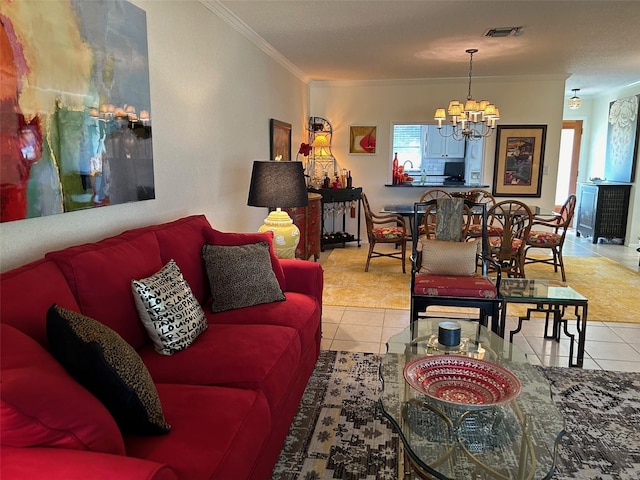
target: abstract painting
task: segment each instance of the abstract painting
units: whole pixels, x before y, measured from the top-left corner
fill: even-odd
[[[604,176],[606,180],[618,182],[630,182],[634,180],[635,172],[635,161],[638,154],[638,114],[640,94],[610,102],[608,120],[608,130]]]
[[[350,126],[350,133],[349,154],[376,154],[376,142],[377,126]]]
[[[0,134],[3,147],[0,158],[1,177],[0,220],[4,222],[155,198],[151,125],[151,113],[146,22],[146,12],[124,0],[51,0],[46,2],[0,1]]]

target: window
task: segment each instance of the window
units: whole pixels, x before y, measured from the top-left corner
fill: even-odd
[[[423,140],[425,137],[423,130],[427,125],[414,124],[412,125],[406,124],[398,124],[393,126],[393,138],[392,145],[393,154],[397,153],[401,165],[409,161],[405,166],[405,171],[415,171],[419,172],[422,168],[422,164]]]

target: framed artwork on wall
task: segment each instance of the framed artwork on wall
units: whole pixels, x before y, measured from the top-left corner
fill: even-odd
[[[270,119],[270,160],[276,160],[291,161],[291,131],[292,125],[275,119]]]
[[[638,114],[640,94],[610,102],[608,120],[608,127],[604,176],[606,180],[620,182],[629,182],[634,181],[639,139],[638,122]]]
[[[4,38],[0,60],[0,85],[8,110],[3,110],[0,125],[0,150],[2,154],[2,199],[0,203],[0,221],[5,222],[155,199],[155,190],[146,12],[125,0],[114,0],[106,2],[3,2],[0,36]]]
[[[493,195],[497,197],[541,197],[542,176],[547,125],[498,125],[497,131],[494,170]]]
[[[350,133],[349,154],[376,154],[376,144],[377,126],[359,126],[355,125],[350,127]]]

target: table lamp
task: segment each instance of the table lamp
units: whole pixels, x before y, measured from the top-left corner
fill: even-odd
[[[284,208],[304,206],[308,206],[308,196],[302,161],[254,161],[247,205],[252,206],[265,207],[273,209],[265,219],[263,225],[259,228],[259,232],[272,231],[274,236],[274,246],[276,254],[279,258],[295,258],[295,251],[300,239],[300,231],[286,212],[280,209]]]

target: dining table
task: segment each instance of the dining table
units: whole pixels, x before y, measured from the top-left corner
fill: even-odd
[[[414,223],[412,220],[416,213],[415,204],[408,204],[405,203],[401,204],[384,204],[379,213],[391,213],[400,215],[407,218],[411,235],[413,236],[413,229]],[[535,205],[527,205],[531,211],[534,217],[548,220],[559,215],[559,213],[549,209]],[[425,213],[419,210],[417,213]]]

